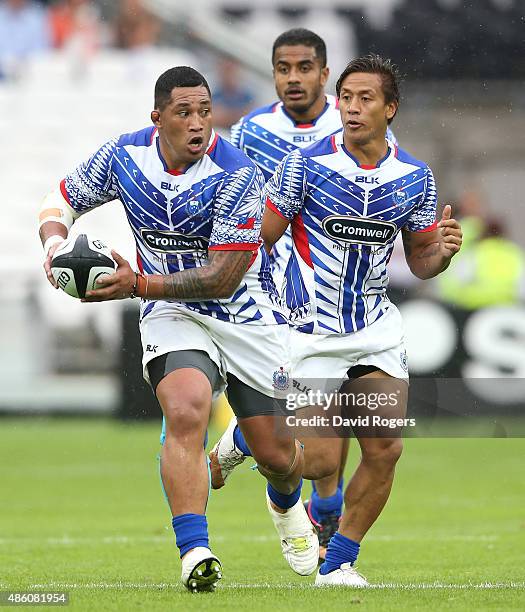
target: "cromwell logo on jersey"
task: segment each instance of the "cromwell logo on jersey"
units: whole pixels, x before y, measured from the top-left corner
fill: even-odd
[[[141,235],[144,241],[149,247],[153,251],[164,253],[194,253],[200,251],[208,251],[208,240],[201,236],[191,236],[168,230],[164,231],[141,228]]]
[[[355,244],[378,245],[385,245],[393,238],[397,230],[397,226],[391,222],[375,220],[364,218],[352,217],[336,215],[331,215],[323,220],[323,229],[328,236],[339,241]]]

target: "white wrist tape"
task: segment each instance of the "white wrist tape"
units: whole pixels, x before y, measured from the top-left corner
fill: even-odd
[[[39,229],[45,222],[52,221],[63,224],[67,228],[68,232],[74,222],[81,214],[75,212],[63,196],[59,189],[55,189],[46,196],[40,209],[39,220]]]
[[[65,239],[65,238],[59,235],[53,235],[46,239],[46,240],[43,246],[43,248],[46,258],[50,248],[55,244],[62,243]]]

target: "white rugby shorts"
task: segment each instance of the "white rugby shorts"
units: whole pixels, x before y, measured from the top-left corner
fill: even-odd
[[[222,386],[214,391],[214,400],[226,388],[226,374],[231,373],[248,386],[270,397],[280,397],[288,387],[290,375],[289,340],[289,329],[286,324],[260,325],[233,323],[219,320],[209,316],[187,310],[182,307],[166,302],[158,302],[140,323],[140,328],[143,351],[143,373],[145,380],[149,382],[147,364],[156,357],[171,352],[183,350],[200,350],[206,353],[219,369],[222,379]]]
[[[374,366],[394,377],[408,380],[408,370],[403,335],[403,325],[400,312],[394,304],[390,304],[387,311],[372,324],[356,332],[345,334],[308,334],[292,329],[290,334],[291,348],[291,364],[293,379],[300,389],[302,380],[309,388],[313,386],[328,391],[336,391],[347,378],[348,370],[357,365],[365,365]]]

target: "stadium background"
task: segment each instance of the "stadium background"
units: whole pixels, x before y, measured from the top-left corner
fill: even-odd
[[[279,33],[295,25],[311,28],[326,39],[332,76],[328,93],[348,59],[371,50],[392,57],[405,75],[402,104],[393,126],[401,146],[430,164],[436,176],[441,203],[449,202],[464,219],[468,244],[441,281],[420,283],[409,275],[398,250],[391,264],[392,299],[404,308],[410,365],[413,375],[488,379],[488,389],[473,392],[477,404],[490,398],[496,412],[511,405],[514,417],[523,413],[525,356],[523,159],[525,114],[524,3],[520,0],[480,0],[472,3],[450,0],[244,1],[194,0],[190,3],[152,0],[30,2],[7,0],[0,4],[0,123],[3,136],[0,165],[2,202],[0,300],[0,505],[4,527],[0,532],[0,559],[12,572],[0,572],[0,585],[49,583],[36,560],[46,541],[70,537],[64,523],[66,512],[52,512],[52,498],[45,505],[46,540],[31,539],[19,546],[26,532],[21,521],[44,508],[36,497],[60,480],[74,496],[87,533],[112,540],[140,519],[131,510],[125,530],[108,520],[105,530],[86,519],[96,505],[119,509],[110,492],[117,482],[122,492],[131,475],[130,464],[139,471],[144,496],[156,497],[154,457],[158,410],[137,378],[134,303],[83,305],[50,288],[43,274],[35,219],[42,197],[72,168],[111,136],[148,125],[155,78],[169,66],[186,63],[202,70],[224,103],[216,109],[224,135],[235,111],[274,101],[270,58],[272,41]],[[457,541],[492,546],[502,532],[523,545],[523,517],[519,523],[517,507],[523,503],[523,483],[513,481],[523,466],[523,440],[468,440],[468,452],[455,441],[422,441],[421,451],[436,479],[446,487],[444,474],[458,462],[458,477],[480,483],[469,497],[457,481],[447,495],[459,494],[459,505],[473,513],[473,504],[488,504],[476,462],[481,461],[489,482],[507,501],[507,513],[482,513],[461,523]],[[74,229],[93,233],[133,262],[134,248],[118,203],[112,203],[80,220]],[[115,415],[153,416],[153,422],[140,425],[121,424]],[[520,426],[482,429],[484,435],[520,436]],[[149,517],[153,524],[168,520],[160,499]],[[386,515],[385,536],[397,527],[399,508]],[[420,473],[408,498],[416,501],[415,489],[429,485]],[[112,467],[104,486],[92,476],[105,474],[102,459]],[[30,11],[33,30],[17,20],[23,11]],[[235,528],[231,515],[220,538],[228,539]],[[163,531],[153,545],[160,550],[170,538]],[[220,428],[229,414],[223,406],[214,426]],[[252,487],[253,474],[243,474],[239,482]],[[245,516],[238,498],[229,511]],[[125,440],[128,435],[137,451],[130,455]],[[487,520],[498,520],[493,529],[482,529]],[[408,458],[405,479],[415,472]],[[217,496],[215,512],[228,502]],[[84,457],[75,473],[76,451]],[[511,560],[515,549],[509,544],[506,556]],[[511,392],[503,378],[514,380]],[[57,573],[69,571],[58,563]]]

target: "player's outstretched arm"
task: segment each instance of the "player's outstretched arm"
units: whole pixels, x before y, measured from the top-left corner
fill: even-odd
[[[290,222],[290,221],[276,212],[268,206],[266,206],[262,222],[261,235],[267,252],[270,253],[273,246],[281,237],[285,232]]]
[[[451,217],[451,205],[446,205],[436,230],[427,232],[413,232],[403,229],[402,234],[405,254],[408,265],[414,275],[422,279],[428,279],[437,275],[446,269],[450,263],[452,257],[460,250],[462,242],[462,231],[459,222]]]
[[[211,250],[208,256],[208,265],[196,268],[185,270],[168,275],[157,274],[144,276],[134,272],[127,261],[113,250],[112,255],[118,266],[115,274],[101,277],[98,282],[101,288],[86,293],[85,302],[95,302],[136,297],[151,299],[203,300],[218,299],[224,299],[230,297],[239,285],[253,256],[253,251],[243,251]]]

